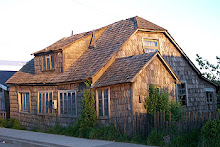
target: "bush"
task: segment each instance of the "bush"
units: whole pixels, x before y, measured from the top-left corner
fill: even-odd
[[[177,136],[176,138],[172,139],[170,145],[171,147],[175,146],[182,147],[194,147],[198,146],[198,144],[200,136],[200,130],[192,130],[191,132]]]
[[[13,118],[9,119],[5,120],[7,119],[0,119],[0,127],[11,128],[16,129],[25,130],[25,127],[21,125],[19,121],[17,119]]]
[[[95,139],[110,140],[115,140],[119,138],[120,137],[120,133],[118,129],[116,129],[113,125],[109,125],[107,126],[106,126],[94,128],[90,131],[89,138],[91,139]]]
[[[159,93],[159,89],[152,85],[150,85],[149,90],[149,97],[146,98],[144,105],[147,110],[147,111],[150,115],[154,115],[154,112],[166,112],[166,114],[170,111],[169,98],[168,93],[166,91],[160,92]]]
[[[134,135],[131,140],[132,143],[136,143],[143,144],[147,145],[147,138],[146,138],[143,136],[139,134],[140,135]]]
[[[5,127],[7,123],[7,120],[2,118],[0,120],[0,127]]]
[[[181,110],[182,108],[180,103],[178,102],[176,102],[172,100],[170,102],[170,107],[171,117],[172,121],[179,121],[181,118]]]
[[[204,126],[202,127],[201,132],[201,138],[202,138],[200,142],[201,145],[204,146],[210,147],[213,146],[220,146],[219,139],[220,141],[220,121],[214,120],[212,121],[210,121],[206,122]]]
[[[163,139],[163,138],[166,134],[162,131],[153,130],[150,134],[147,139],[147,145],[154,146],[164,146],[165,144],[164,140]]]
[[[89,133],[92,128],[96,126],[97,122],[97,117],[95,107],[95,101],[93,97],[93,95],[90,89],[85,89],[83,93],[82,106],[81,114],[79,120],[78,119],[79,127],[79,137],[84,137],[88,138],[89,137]],[[88,83],[87,81],[86,84],[88,88],[90,85],[89,81]]]

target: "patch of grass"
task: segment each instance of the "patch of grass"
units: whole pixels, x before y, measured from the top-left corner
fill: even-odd
[[[165,144],[164,140],[163,139],[164,135],[165,136],[167,135],[163,132],[165,131],[161,131],[153,130],[150,134],[147,139],[147,145],[156,146],[164,146]]]
[[[22,126],[18,120],[14,118],[10,118],[12,119],[0,119],[0,127],[10,128],[23,130],[27,129],[23,126]]]
[[[209,147],[216,146],[220,146],[220,121],[214,120],[212,121],[205,122],[207,123],[202,127],[201,132],[201,139],[199,143],[200,143],[200,145]]]
[[[198,146],[198,144],[200,136],[200,130],[192,130],[191,132],[180,135],[171,140],[171,142],[169,146],[174,147],[172,146],[185,147],[193,147]]]
[[[117,140],[115,139],[119,138],[120,134],[119,130],[112,125],[107,125],[109,126],[97,127],[96,127],[92,129],[91,130],[89,134],[89,138],[92,139],[110,140]]]

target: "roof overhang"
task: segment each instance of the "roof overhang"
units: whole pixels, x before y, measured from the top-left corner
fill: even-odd
[[[132,82],[134,82],[136,78],[142,71],[142,69],[144,69],[153,61],[156,56],[159,58],[166,68],[170,73],[173,78],[175,79],[176,83],[176,84],[180,84],[181,83],[179,79],[175,73],[169,65],[165,60],[160,54],[159,51],[145,64],[145,65],[134,77],[131,81]]]
[[[4,89],[6,92],[8,88],[5,86],[1,84],[0,83],[0,88]]]

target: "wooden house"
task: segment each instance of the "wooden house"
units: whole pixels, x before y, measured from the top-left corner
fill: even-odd
[[[9,118],[10,116],[10,112],[9,97],[9,89],[5,83],[15,72],[16,71],[0,71],[0,118]]]
[[[152,84],[160,88],[167,89],[169,93],[170,98],[181,102],[186,111],[212,111],[216,109],[216,85],[204,78],[198,70],[168,32],[167,30],[142,18],[137,16],[129,19],[119,21],[96,30],[74,35],[69,37],[65,37],[44,49],[34,53],[34,58],[24,66],[6,82],[10,87],[10,107],[11,117],[19,119],[22,124],[30,128],[38,127],[45,128],[49,126],[53,126],[57,122],[64,126],[74,123],[76,119],[80,114],[81,108],[82,92],[86,87],[84,82],[90,80],[92,83],[91,87],[95,94],[97,115],[99,122],[104,124],[113,122],[119,125],[123,129],[129,128],[132,124],[132,120],[135,113],[146,113],[144,106],[144,100],[148,93],[149,85]],[[53,107],[52,102],[58,104]]]

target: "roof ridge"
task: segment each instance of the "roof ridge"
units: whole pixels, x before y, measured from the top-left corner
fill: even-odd
[[[167,30],[162,27],[150,21],[138,16],[133,17],[135,18],[137,22],[137,26],[139,29],[143,29],[156,30],[166,31]]]

